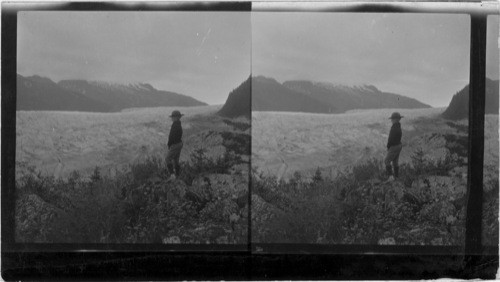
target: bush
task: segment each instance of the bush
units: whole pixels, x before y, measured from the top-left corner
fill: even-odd
[[[154,176],[160,176],[167,177],[167,172],[166,163],[165,159],[163,159],[156,157],[149,157],[143,162],[130,165],[130,171],[135,182],[136,183],[142,183],[148,179]]]
[[[435,162],[427,158],[426,157],[421,147],[416,150],[411,154],[412,164],[412,173],[415,175],[423,175],[427,174],[438,175],[447,175],[449,170],[455,167],[463,165],[463,163],[459,157],[459,156],[453,153],[447,152],[444,158],[436,161]],[[410,170],[407,167],[406,170]]]
[[[428,169],[428,163],[425,159],[425,154],[422,148],[418,148],[413,152],[411,156],[413,168],[416,174],[419,175],[421,174]]]
[[[261,174],[257,177],[252,178],[252,192],[260,197],[266,202],[279,208],[282,212],[274,214],[262,225],[258,226],[254,225],[255,235],[255,239],[259,242],[300,243],[329,243],[338,242],[340,236],[339,223],[336,219],[338,218],[339,208],[336,204],[336,190],[333,186],[334,184],[327,178],[323,178],[320,173],[316,173],[315,180],[311,183],[307,183],[301,174],[296,172],[288,182],[285,181],[277,182],[275,177],[266,177]],[[260,212],[254,210],[253,213]]]
[[[233,152],[227,151],[221,156],[215,159],[210,159],[206,154],[206,150],[202,148],[197,149],[191,154],[189,163],[185,163],[181,165],[181,172],[180,177],[186,184],[191,185],[193,180],[201,174],[205,174],[218,173],[220,174],[229,173],[229,171],[233,166],[242,162],[241,157]]]
[[[27,195],[35,195],[41,199],[45,205],[51,206],[58,214],[43,224],[43,232],[35,238],[17,238],[21,241],[37,241],[67,243],[81,243],[85,242],[98,243],[107,243],[120,236],[122,226],[126,222],[119,208],[120,201],[119,196],[121,181],[112,181],[101,176],[97,167],[88,180],[81,178],[79,172],[74,172],[65,180],[60,179],[56,180],[50,176],[41,176],[40,172],[30,175],[26,175],[16,182],[18,203],[21,205],[16,213],[16,217],[18,221],[26,220],[18,217],[23,214],[22,210],[30,207],[23,207],[23,198]],[[37,210],[28,210],[28,217],[33,217]],[[24,226],[28,229],[37,227],[31,226]]]
[[[312,179],[314,184],[317,184],[323,181],[323,177],[320,169],[319,166],[316,170],[314,175]]]
[[[228,221],[230,216],[237,217],[240,210],[233,200],[234,195],[230,195],[224,191],[208,187],[204,196],[204,203],[196,203],[184,197],[186,190],[186,183],[201,175],[211,173],[227,173],[233,165],[241,162],[240,157],[230,152],[214,160],[208,158],[202,149],[194,151],[190,163],[182,163],[181,181],[167,181],[165,159],[150,157],[143,162],[130,165],[129,170],[119,173],[112,178],[102,174],[100,168],[96,167],[88,178],[82,177],[78,171],[74,171],[65,179],[56,179],[51,176],[44,176],[32,167],[25,167],[24,172],[16,182],[17,193],[16,218],[16,239],[21,242],[70,243],[161,243],[164,238],[173,234],[182,237],[182,242],[205,243],[208,235],[201,231],[197,233],[193,231],[202,226],[209,224],[220,227],[224,230],[245,230]],[[244,243],[247,235],[241,232],[240,236],[233,236],[230,242]],[[191,234],[185,238],[180,234]],[[46,214],[38,215],[39,211]],[[246,222],[242,219],[240,225]]]
[[[354,178],[358,181],[366,181],[370,179],[376,178],[380,178],[380,174],[382,170],[382,163],[381,161],[374,158],[373,158],[368,161],[367,162],[353,167],[352,172]]]
[[[275,177],[267,177],[261,174],[252,179],[252,191],[272,207],[262,210],[270,214],[259,214],[260,210],[255,210],[251,213],[263,222],[257,226],[253,224],[253,235],[258,242],[273,243],[315,243],[346,244],[376,244],[389,238],[397,244],[423,244],[462,245],[464,235],[464,217],[445,193],[435,193],[425,186],[419,192],[418,199],[413,199],[407,192],[414,182],[425,176],[448,176],[450,169],[462,165],[457,155],[449,153],[441,160],[433,162],[420,150],[414,151],[411,164],[401,164],[400,169],[401,182],[387,183],[381,181],[384,172],[381,162],[374,159],[341,172],[333,179],[322,176],[318,168],[310,183],[298,172],[294,173],[292,178],[288,181],[277,182]],[[493,191],[485,197],[483,223],[483,240],[489,244],[498,239],[498,178],[486,184]]]

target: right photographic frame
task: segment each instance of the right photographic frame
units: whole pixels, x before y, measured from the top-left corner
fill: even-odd
[[[463,10],[440,6],[417,10],[410,5],[377,8],[335,5],[325,7],[270,5],[253,5],[252,20],[252,130],[251,237],[255,252],[362,252],[413,251],[456,253],[477,253],[498,248],[498,76],[498,14],[473,11],[470,7]]]

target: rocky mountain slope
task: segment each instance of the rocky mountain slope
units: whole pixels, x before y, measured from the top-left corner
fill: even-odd
[[[410,109],[417,108],[427,108],[431,106],[422,103],[415,99],[396,94],[379,91],[374,85],[352,86],[336,85],[328,83],[305,81],[287,81],[282,84],[289,88],[308,95],[331,106],[335,106],[339,111],[343,112],[354,109],[367,109],[390,108],[406,108]]]
[[[64,89],[50,79],[38,76],[24,77],[20,75],[17,75],[17,110],[38,110],[61,111],[78,111],[101,112],[106,112],[111,110],[110,105],[103,104],[82,94]]]
[[[467,118],[469,109],[469,84],[460,91],[455,94],[452,99],[447,109],[443,112],[442,116],[445,118],[454,120]],[[485,114],[499,114],[499,81],[486,78],[486,93]]]
[[[262,76],[252,77],[252,111],[279,111],[300,112],[323,113],[327,113],[336,112],[336,108],[324,104],[312,97],[288,88],[271,78],[267,78]]]
[[[380,91],[374,86],[369,85],[359,86],[352,86],[336,85],[328,83],[307,81],[287,81],[282,84],[271,78],[259,76],[253,78],[252,85],[252,110],[257,111],[282,111],[299,112],[322,113],[341,113],[355,109],[370,109],[393,108],[406,109],[425,108],[429,108],[429,105],[422,103],[417,100],[400,95]]]
[[[230,92],[225,104],[218,113],[222,116],[234,118],[233,117],[245,116],[244,117],[250,118],[251,112],[251,86],[252,80],[250,76],[247,80],[246,80],[234,90]]]
[[[125,108],[140,107],[178,106],[184,107],[189,106],[201,106],[206,104],[188,96],[166,91],[158,90],[148,84],[131,84],[127,85],[93,81],[77,80],[63,80],[58,83],[62,88],[76,92],[101,103],[107,105],[114,111],[118,111]]]
[[[71,111],[110,112],[119,111],[126,108],[145,107],[176,106],[201,106],[207,104],[191,97],[184,95],[166,91],[158,90],[148,84],[139,83],[137,84],[119,84],[95,81],[75,80],[64,80],[56,83],[49,79],[38,76],[24,77],[18,74],[17,79],[17,110],[48,110]]]

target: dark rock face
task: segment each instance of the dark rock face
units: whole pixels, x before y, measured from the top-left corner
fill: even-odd
[[[443,112],[442,116],[445,118],[454,120],[463,119],[468,117],[469,105],[469,85],[468,85],[454,95],[447,109]],[[486,93],[485,114],[498,114],[499,110],[498,104],[499,104],[499,80],[493,80],[486,78]]]
[[[251,83],[252,79],[250,77],[230,93],[225,104],[219,112],[219,115],[226,117],[232,118],[242,116],[250,118],[251,107]]]
[[[38,76],[24,77],[17,74],[17,110],[73,111],[104,112],[119,111],[126,108],[139,107],[180,106],[201,106],[206,104],[188,96],[166,91],[161,91],[154,88],[151,85],[142,83],[125,85],[102,82],[91,82],[83,80],[67,80],[56,83],[49,79]]]

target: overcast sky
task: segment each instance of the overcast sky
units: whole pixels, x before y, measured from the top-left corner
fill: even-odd
[[[251,36],[250,13],[246,12],[79,12],[63,11],[51,12],[33,11],[18,13],[18,73],[25,76],[36,75],[48,77],[57,82],[64,79],[79,79],[109,81],[124,83],[142,82],[149,83],[158,89],[172,91],[190,96],[210,104],[221,104],[225,102],[230,91],[238,86],[251,74]]]
[[[470,18],[466,15],[426,14],[386,14],[368,13],[356,14],[334,13],[290,13],[252,12],[252,75],[262,75],[275,78],[280,82],[296,79],[302,79],[350,85],[369,84],[375,85],[379,90],[400,94],[414,98],[435,107],[447,106],[454,94],[468,84],[469,74]],[[487,76],[498,80],[498,15],[492,19],[491,15],[488,21]]]

